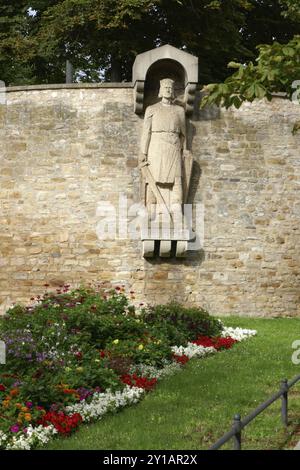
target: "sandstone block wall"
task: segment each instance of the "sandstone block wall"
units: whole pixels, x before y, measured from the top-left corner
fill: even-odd
[[[300,314],[300,157],[299,153],[300,135],[292,135],[293,123],[300,119],[300,107],[284,99],[276,98],[270,103],[261,101],[243,105],[240,110],[209,110],[195,112],[191,125],[195,163],[192,192],[195,202],[203,203],[204,210],[204,246],[184,260],[168,259],[144,260],[141,255],[141,241],[128,239],[100,240],[96,232],[101,218],[101,200],[118,206],[120,194],[126,195],[129,204],[139,202],[139,172],[137,165],[142,119],[133,113],[133,94],[131,84],[117,87],[73,85],[66,87],[34,87],[8,89],[6,105],[0,103],[0,307],[2,311],[13,302],[26,302],[31,296],[43,293],[45,283],[55,286],[65,283],[76,285],[93,281],[113,281],[135,291],[136,301],[155,303],[174,299],[187,304],[204,306],[215,315],[292,316]]]

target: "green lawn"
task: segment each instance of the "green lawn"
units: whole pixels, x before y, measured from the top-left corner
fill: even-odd
[[[233,415],[239,412],[243,417],[277,390],[281,379],[286,377],[290,379],[300,373],[300,366],[292,365],[291,356],[293,352],[291,345],[293,341],[300,338],[300,319],[255,319],[230,317],[224,320],[227,326],[236,326],[257,329],[257,336],[236,345],[232,349],[204,359],[194,359],[181,371],[161,381],[155,390],[147,395],[143,401],[114,415],[107,416],[95,424],[82,426],[79,431],[69,438],[54,440],[46,448],[59,450],[86,449],[136,450],[141,449],[206,449],[224,433],[230,429]],[[282,429],[280,418],[280,400],[274,404],[247,427],[243,434],[244,438],[243,449],[281,449],[290,447],[294,442],[291,433],[300,422],[300,383],[292,389],[289,403],[291,424],[287,433]]]

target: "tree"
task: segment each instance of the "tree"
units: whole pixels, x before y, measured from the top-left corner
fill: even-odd
[[[245,64],[230,62],[228,68],[238,69],[222,83],[212,84],[207,85],[205,89],[208,93],[202,101],[202,107],[208,104],[214,103],[228,108],[232,106],[239,108],[244,101],[252,101],[257,98],[261,99],[265,97],[270,101],[276,92],[284,92],[289,99],[295,98],[297,94],[297,89],[300,85],[300,36],[296,36],[286,44],[282,44],[275,42],[271,45],[262,45],[258,46],[259,53],[256,65],[252,62]]]
[[[99,81],[99,77],[111,81],[131,80],[131,68],[136,55],[154,47],[168,43],[185,50],[199,57],[199,70],[201,83],[224,80],[228,75],[227,63],[231,60],[242,62],[255,59],[255,45],[263,41],[271,43],[274,38],[280,40],[290,40],[298,27],[292,18],[285,18],[280,14],[287,9],[287,4],[281,5],[280,0],[34,0],[28,2],[20,0],[9,6],[0,0],[0,21],[5,23],[4,31],[0,35],[0,70],[1,78],[11,84],[60,82],[64,80],[65,63],[68,58],[79,72],[76,78],[86,81]]]
[[[284,7],[283,16],[287,17],[288,18],[292,18],[297,21],[300,21],[300,0],[280,0],[280,4]]]
[[[227,107],[234,106],[239,108],[244,101],[252,101],[256,99],[266,98],[271,101],[274,93],[283,92],[290,99],[296,99],[300,101],[300,35],[295,35],[291,41],[282,44],[275,40],[271,45],[264,44],[257,46],[259,53],[255,64],[251,61],[247,64],[239,63],[232,61],[228,64],[228,68],[236,69],[237,70],[222,83],[216,83],[205,86],[206,96],[203,98],[201,106],[203,107],[210,104],[215,104]],[[291,17],[300,24],[300,0],[280,0],[280,4],[285,7],[281,14],[286,17]]]

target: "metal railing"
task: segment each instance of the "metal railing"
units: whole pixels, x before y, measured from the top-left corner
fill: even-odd
[[[240,418],[242,417],[238,414],[235,415],[233,420],[232,429],[221,437],[221,438],[212,445],[209,450],[216,450],[218,449],[231,439],[233,439],[233,450],[242,450],[242,430],[262,412],[278,399],[281,398],[281,419],[284,426],[287,427],[288,425],[288,390],[300,380],[300,374],[293,379],[289,382],[285,379],[281,381],[281,386],[279,391],[273,395],[267,400],[261,404],[252,412],[243,419]]]

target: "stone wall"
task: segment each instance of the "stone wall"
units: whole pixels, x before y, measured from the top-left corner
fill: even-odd
[[[133,95],[130,83],[118,87],[73,85],[68,86],[15,88],[8,89],[6,105],[0,105],[0,135],[1,139],[0,166],[0,304],[3,310],[14,301],[26,302],[31,296],[43,293],[45,282],[54,287],[66,282],[75,285],[96,281],[113,281],[135,291],[136,301],[163,302],[174,299],[187,304],[204,306],[215,315],[237,314],[241,315],[292,316],[300,314],[300,198],[299,194],[300,176],[299,135],[292,136],[293,123],[300,118],[300,107],[281,98],[276,98],[270,103],[258,101],[252,104],[244,104],[240,110],[215,110],[197,111],[192,119],[194,167],[193,187],[194,201],[203,203],[205,209],[203,249],[190,254],[186,260],[166,259],[144,260],[141,255],[141,242],[137,240],[100,240],[96,233],[100,218],[100,201],[107,201],[117,205],[121,194],[126,195],[130,204],[139,201],[139,173],[137,161],[142,120],[133,113]]]

